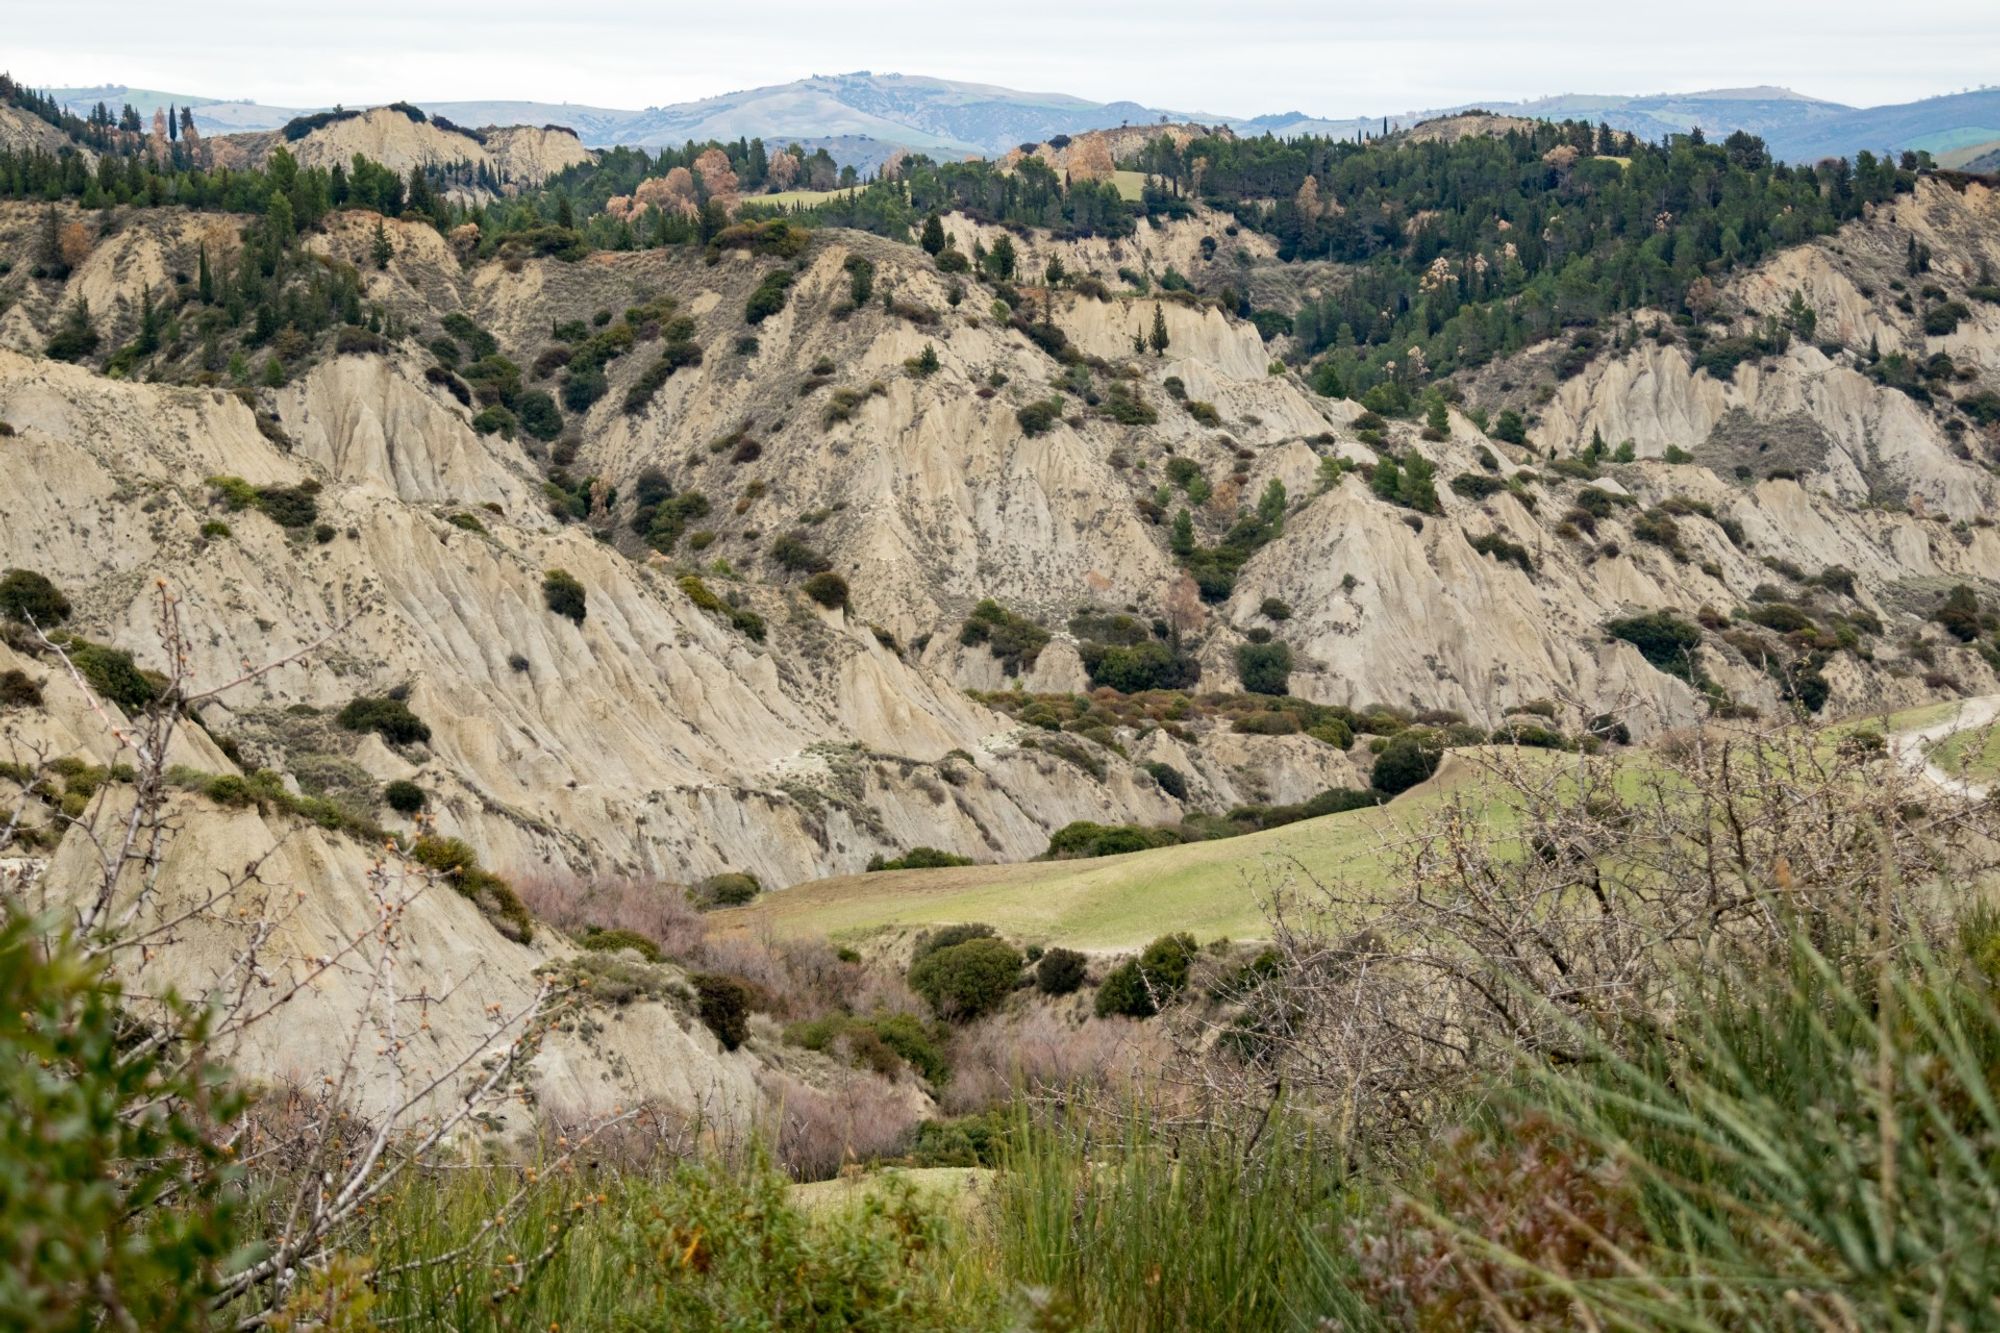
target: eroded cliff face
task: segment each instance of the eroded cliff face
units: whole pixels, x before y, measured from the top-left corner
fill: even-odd
[[[412,168],[463,166],[486,169],[494,188],[503,189],[535,184],[594,155],[568,130],[526,126],[488,127],[470,132],[443,128],[385,106],[333,121],[288,142],[279,131],[223,135],[209,141],[209,150],[217,166],[242,167],[262,166],[274,149],[283,146],[303,167],[348,168],[357,153],[406,178]],[[469,197],[490,197],[491,190],[466,185],[459,189]]]
[[[1731,613],[1781,600],[1872,630],[1821,654],[1829,715],[2000,688],[1985,660],[1926,619],[1956,583],[1991,592],[2000,564],[1991,440],[1937,396],[1927,404],[1875,381],[1866,349],[1952,356],[1960,393],[1994,384],[2000,313],[1979,301],[1953,335],[1927,339],[1890,284],[1910,234],[1931,248],[1934,279],[1954,296],[1999,258],[1993,196],[1928,184],[1829,241],[1789,251],[1724,289],[1743,325],[1801,292],[1819,313],[1819,336],[1717,379],[1650,337],[1614,347],[1550,390],[1527,449],[1492,440],[1455,410],[1442,440],[1314,394],[1246,324],[1197,304],[1028,289],[1018,323],[914,249],[847,232],[817,235],[798,261],[783,310],[747,328],[744,301],[778,258],[662,251],[462,264],[433,229],[389,220],[393,262],[373,267],[374,217],[337,213],[314,245],[359,272],[383,348],[298,362],[279,389],[119,381],[36,354],[67,303],[88,300],[110,347],[131,336],[143,293],[185,292],[202,249],[227,262],[238,220],[159,210],[102,235],[65,284],[15,282],[0,340],[0,565],[43,572],[76,602],[74,630],[159,664],[153,609],[162,582],[181,600],[192,679],[207,685],[320,646],[202,708],[177,734],[175,762],[208,775],[268,767],[292,789],[376,805],[381,782],[411,777],[430,793],[432,825],[507,876],[626,873],[682,882],[742,869],[778,888],[926,844],[988,861],[1032,857],[1069,821],[1150,822],[1365,783],[1368,756],[1305,736],[1241,735],[1212,723],[1051,740],[966,691],[1088,689],[1071,615],[1086,608],[1172,622],[1204,666],[1203,688],[1235,689],[1235,650],[1260,632],[1293,648],[1292,691],[1318,701],[1452,711],[1489,728],[1526,703],[1552,701],[1565,728],[1613,712],[1638,736],[1700,718],[1705,699],[1604,632],[1612,618],[1663,608],[1716,626],[1698,653],[1702,673],[1741,708],[1784,706],[1760,652],[1797,653]],[[471,317],[535,389],[556,390],[559,327],[600,328],[665,297],[704,353],[633,411],[625,395],[659,357],[653,316],[554,443],[480,433],[429,347],[448,314]],[[288,892],[282,942],[294,968],[369,921],[377,853],[350,835],[188,796],[163,884],[185,898],[210,868],[265,859]],[[583,1110],[647,1095],[728,1118],[754,1107],[757,1056],[724,1053],[679,1003],[650,1000],[614,1024],[573,1024],[538,1057],[539,1092]],[[431,1017],[438,1046],[478,1040],[489,1005],[516,1006],[575,951],[553,932],[516,944],[448,889],[411,907],[409,992],[451,996]],[[44,681],[45,704],[0,712],[0,757],[112,758],[112,725],[50,661],[0,647],[0,664]],[[1204,216],[1112,241],[1021,241],[1024,273],[1057,254],[1078,275],[1199,267],[1223,220]],[[1282,527],[1244,563],[1228,596],[1196,604],[1167,534],[1180,507],[1211,545],[1277,481],[1285,491]],[[335,1059],[330,1032],[370,1003],[352,978],[328,979],[300,1000],[299,1018],[241,1052],[252,1073],[280,1080]],[[958,628],[981,598],[1042,620],[1054,638],[1018,679]],[[632,529],[634,484],[647,469],[709,507],[667,555]],[[396,746],[333,724],[345,702],[394,690],[432,729],[428,744]],[[87,841],[76,835],[0,870],[59,898],[90,884]],[[1364,476],[1387,452],[1420,454],[1436,468],[1435,513],[1378,498]],[[846,612],[816,605],[772,552],[788,532],[818,548],[850,587]],[[255,507],[231,511],[212,478],[315,491],[313,521],[286,529]],[[230,956],[221,922],[162,960],[153,977],[199,991]],[[542,584],[558,568],[587,589],[581,625],[550,610]],[[41,213],[0,208],[0,253],[25,254]],[[1574,465],[1591,436],[1635,446],[1631,464]],[[1141,766],[1154,761],[1186,775],[1190,802],[1171,799]],[[1107,411],[1115,388],[1157,418],[1123,425]],[[1206,500],[1169,478],[1173,459],[1200,467]],[[1254,268],[1270,255],[1248,235],[1223,240]],[[1054,419],[1031,435],[1019,409],[1052,400]],[[998,236],[953,218],[962,250]],[[1167,348],[1137,351],[1159,312]]]
[[[1984,661],[1931,632],[1926,665],[1900,647],[1947,588],[2000,570],[1992,473],[1945,411],[1873,382],[1854,354],[1800,344],[1721,383],[1654,341],[1606,353],[1554,391],[1527,451],[1489,439],[1456,411],[1442,441],[1392,421],[1378,442],[1434,462],[1439,513],[1419,515],[1378,498],[1350,464],[1373,464],[1354,404],[1314,396],[1246,324],[1195,304],[1029,290],[1023,330],[993,313],[989,289],[940,275],[919,250],[848,232],[819,235],[799,260],[783,310],[746,328],[743,301],[780,259],[663,251],[462,265],[429,227],[391,221],[394,262],[372,266],[373,217],[338,213],[315,245],[362,272],[368,300],[412,337],[386,352],[327,357],[273,391],[126,384],[24,355],[0,356],[0,418],[12,423],[0,562],[43,570],[76,594],[85,630],[146,654],[150,579],[169,577],[204,631],[195,651],[205,673],[289,653],[344,625],[323,653],[267,676],[204,720],[272,768],[351,763],[376,780],[412,775],[437,794],[438,821],[504,871],[621,869],[685,881],[733,868],[785,885],[923,843],[990,860],[1035,855],[1071,819],[1163,821],[1182,809],[1134,765],[1152,743],[1132,734],[1080,765],[962,692],[1014,683],[957,628],[982,597],[1044,620],[1056,636],[1022,682],[1037,691],[1088,688],[1067,619],[1084,606],[1162,617],[1181,577],[1166,523],[1185,504],[1210,543],[1275,480],[1289,497],[1282,532],[1247,561],[1230,596],[1185,618],[1211,688],[1234,689],[1234,649],[1262,629],[1294,648],[1293,691],[1320,701],[1454,710],[1488,727],[1529,701],[1558,700],[1566,726],[1611,710],[1640,735],[1699,717],[1702,698],[1602,631],[1611,618],[1657,608],[1728,615],[1758,596],[1834,597],[1795,580],[1837,566],[1855,577],[1836,609],[1880,618],[1884,632],[1827,671],[1830,711],[1876,708],[1991,684]],[[446,314],[468,314],[539,389],[557,382],[533,367],[557,328],[667,297],[705,352],[632,412],[624,394],[658,356],[646,338],[608,364],[609,390],[554,445],[571,476],[598,478],[591,526],[553,517],[543,496],[550,446],[478,433],[423,349]],[[1956,335],[1928,343],[1874,274],[1921,227],[1943,281],[1976,275],[1994,203],[1925,182],[1916,196],[1827,242],[1784,253],[1724,292],[1747,310],[1775,309],[1798,288],[1821,310],[1821,343],[1950,348],[1961,364],[1990,376],[1997,316],[1982,304]],[[167,213],[109,236],[62,289],[17,302],[0,337],[31,349],[69,296],[90,292],[115,337],[138,285],[176,284],[217,221]],[[1361,779],[1367,755],[1193,727],[1172,743],[1201,803],[1220,805]],[[1022,242],[1025,272],[1059,253],[1070,271],[1115,282],[1118,266],[1196,265],[1221,220],[1204,216],[1111,241]],[[316,482],[325,543],[244,512],[225,538],[202,538],[217,474],[268,486]],[[703,547],[651,553],[629,527],[633,481],[647,468],[708,501]],[[400,686],[434,731],[430,746],[399,752],[324,723],[348,698]],[[770,555],[788,531],[821,548],[851,588],[847,613],[818,608]],[[1706,669],[1744,707],[1779,707],[1779,682],[1715,637]],[[1822,444],[1788,480],[1727,463],[1786,425]],[[1549,468],[1597,434],[1634,443],[1639,460],[1587,479]],[[770,627],[760,643],[690,600],[679,579],[692,572]],[[548,611],[540,585],[550,568],[569,570],[589,591],[581,627]],[[1198,504],[1166,480],[1169,458],[1197,462],[1213,494]],[[1114,386],[1146,403],[1158,420],[1126,426],[1100,411]],[[1663,505],[1678,515],[1674,548],[1641,539],[1636,520]],[[1571,513],[1586,486],[1617,502],[1586,534]],[[1016,409],[1060,395],[1057,420],[1031,436]],[[1157,309],[1169,337],[1164,354],[1134,353]],[[1520,484],[1484,495],[1451,488],[1461,473]],[[873,265],[873,289],[856,309],[852,260]],[[1472,541],[1498,536],[1524,558],[1480,554]],[[998,236],[953,218],[962,248]],[[25,217],[9,213],[0,238],[27,244]],[[1292,608],[1282,625],[1261,615],[1271,597]],[[906,368],[929,347],[935,373]]]

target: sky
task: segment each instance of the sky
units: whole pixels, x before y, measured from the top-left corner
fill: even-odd
[[[37,86],[116,84],[293,107],[412,100],[520,99],[637,108],[848,70],[923,74],[1191,112],[1245,116],[1284,111],[1341,117],[1577,92],[1646,93],[1769,84],[1857,106],[1905,101],[2000,81],[2000,0],[1812,0],[1812,4],[1732,0],[1682,0],[1647,8],[1489,0],[1427,0],[1419,6],[1345,0],[1153,0],[1145,5],[1012,0],[980,4],[768,1],[745,5],[604,0],[559,5],[548,0],[339,0],[335,3],[203,0],[196,4],[94,0],[87,8],[9,0],[0,67]]]

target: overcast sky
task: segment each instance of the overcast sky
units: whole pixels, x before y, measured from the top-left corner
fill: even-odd
[[[1647,7],[1487,0],[1426,0],[1418,5],[1342,0],[1157,0],[1141,5],[1048,0],[810,3],[799,0],[687,4],[634,0],[428,2],[424,0],[197,0],[95,0],[86,6],[8,0],[0,66],[39,86],[111,83],[288,106],[511,98],[629,107],[665,104],[808,75],[866,69],[962,79],[1189,111],[1245,115],[1294,110],[1335,117],[1572,92],[1643,93],[1771,83],[1858,106],[1903,101],[2000,80],[2000,0],[1815,0],[1811,3],[1681,0]]]

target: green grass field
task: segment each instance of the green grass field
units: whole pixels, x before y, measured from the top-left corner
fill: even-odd
[[[1136,202],[1141,198],[1146,174],[1138,171],[1116,170],[1113,174],[1113,181],[1123,199],[1129,202]]]
[[[1455,752],[1433,780],[1385,807],[1327,816],[1236,838],[1188,844],[1097,859],[986,865],[936,870],[889,871],[825,879],[770,893],[750,906],[711,914],[711,924],[722,930],[773,931],[782,936],[823,935],[839,940],[861,940],[884,931],[966,921],[985,921],[1024,941],[1106,951],[1134,948],[1169,930],[1188,930],[1200,938],[1255,939],[1265,934],[1263,903],[1270,890],[1289,875],[1364,882],[1382,873],[1384,843],[1434,811],[1453,793],[1477,789],[1486,779],[1473,757]]]
[[[790,190],[776,193],[744,196],[743,204],[769,205],[788,207],[798,205],[809,206],[825,202],[845,194],[856,194],[856,190],[815,191],[811,190]]]
[[[1985,782],[2000,778],[2000,723],[1990,726],[1956,733],[1936,745],[1929,753],[1930,760],[1951,775],[1962,775],[1972,782]]]

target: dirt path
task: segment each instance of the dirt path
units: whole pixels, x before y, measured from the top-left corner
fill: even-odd
[[[1930,760],[1929,752],[1935,744],[1958,732],[1984,727],[2000,717],[2000,694],[1965,700],[1951,717],[1927,727],[1895,733],[1887,738],[1891,749],[1906,770],[1921,777],[1943,791],[1971,800],[1982,800],[1992,793],[1992,785],[1974,783],[1948,772]]]

